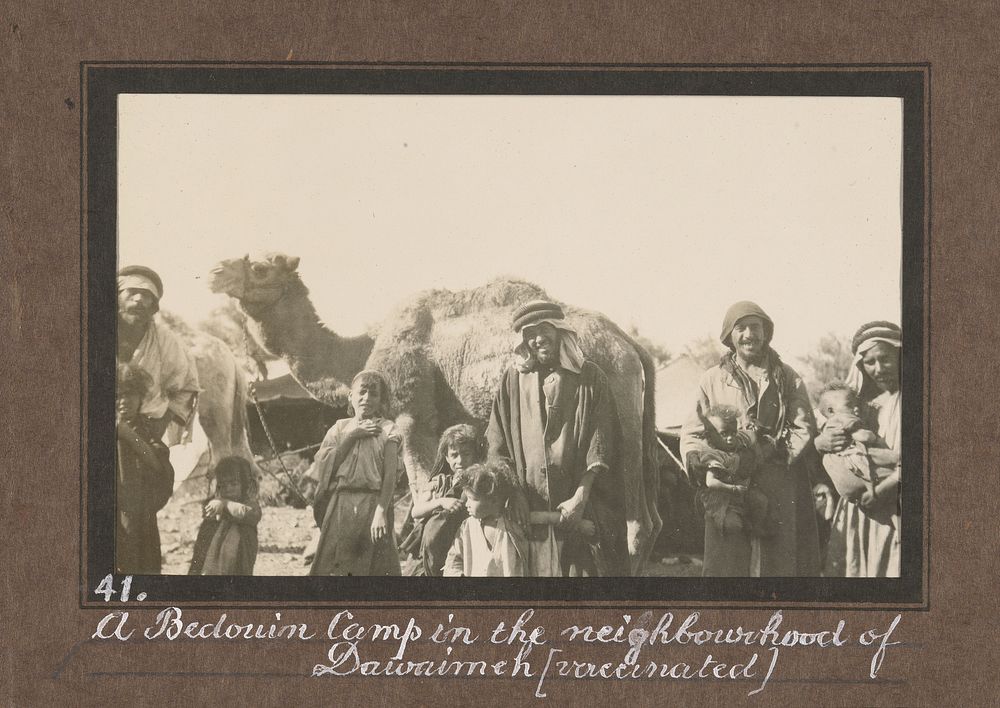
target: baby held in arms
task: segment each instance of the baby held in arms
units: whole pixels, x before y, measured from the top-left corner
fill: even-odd
[[[719,405],[710,408],[705,414],[706,447],[694,453],[693,463],[705,476],[705,487],[698,495],[705,510],[706,522],[712,523],[724,534],[744,533],[759,537],[772,536],[776,530],[776,524],[771,516],[771,505],[769,499],[755,484],[754,476],[764,455],[755,431],[738,429],[739,413],[733,406]]]
[[[874,516],[884,516],[887,522],[894,509],[894,505],[878,503],[880,496],[888,497],[888,491],[895,486],[898,476],[893,453],[887,449],[887,443],[866,427],[861,415],[861,407],[857,393],[845,383],[833,382],[825,387],[819,398],[819,411],[827,419],[823,427],[837,426],[850,436],[852,444],[841,452],[824,454],[823,466],[839,494],[853,501],[857,501],[868,514]]]

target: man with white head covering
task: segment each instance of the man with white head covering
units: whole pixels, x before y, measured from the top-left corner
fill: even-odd
[[[152,385],[141,403],[140,413],[146,420],[149,431],[159,440],[172,422],[182,428],[188,424],[193,411],[199,387],[196,369],[186,349],[173,332],[162,322],[154,318],[163,294],[162,280],[156,272],[144,266],[132,265],[120,269],[117,280],[118,302],[118,325],[117,358],[120,363],[129,363],[140,368],[152,378]]]
[[[526,524],[531,513],[561,516],[560,523],[530,525],[529,575],[582,576],[629,574],[621,464],[621,429],[614,398],[603,371],[584,357],[575,331],[566,322],[562,308],[556,303],[534,300],[515,311],[512,328],[523,336],[515,351],[515,364],[504,373],[492,409],[487,435],[490,459],[505,459],[514,467],[521,486],[511,507],[516,520]]]

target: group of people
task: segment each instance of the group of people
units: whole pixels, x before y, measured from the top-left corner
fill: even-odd
[[[495,394],[486,431],[464,423],[444,430],[430,479],[409,479],[412,507],[399,539],[394,531],[393,494],[404,471],[401,437],[391,417],[389,385],[380,371],[361,371],[351,383],[351,415],[330,427],[314,459],[318,482],[313,508],[320,534],[310,571],[312,575],[401,575],[401,556],[414,558],[420,573],[430,576],[628,576],[624,488],[616,455],[622,436],[613,396],[601,368],[588,361],[559,304],[536,300],[517,309],[511,325],[522,338]],[[853,341],[854,365],[847,381],[828,384],[814,413],[801,377],[771,348],[774,321],[753,302],[738,302],[725,315],[720,338],[728,352],[703,375],[691,417],[682,429],[681,455],[705,518],[704,576],[807,576],[898,577],[900,570],[900,327],[884,321],[861,326]],[[186,424],[198,386],[190,360],[152,318],[164,289],[156,273],[134,265],[119,272],[118,458],[116,564],[119,572],[158,573],[160,558],[155,514],[168,501],[174,476],[161,439],[169,424]],[[218,463],[189,572],[199,574],[251,575],[257,550],[257,481],[249,461],[228,457]],[[816,508],[828,516],[831,537],[821,555]]]
[[[159,574],[161,570],[161,548],[156,513],[166,505],[173,493],[174,473],[164,439],[178,441],[196,409],[199,380],[190,354],[168,327],[154,318],[163,294],[163,281],[154,270],[141,266],[127,266],[118,272],[118,320],[116,395],[116,508],[115,571],[124,574]],[[249,461],[240,457],[225,457],[218,462],[213,472],[212,495],[203,508],[203,521],[195,544],[190,570],[191,574],[251,575],[257,554],[257,527],[261,514],[257,498],[257,477]]]
[[[313,575],[401,575],[400,551],[418,560],[419,571],[428,576],[542,577],[624,575],[628,572],[624,500],[619,475],[612,463],[613,446],[620,435],[612,394],[602,370],[585,359],[577,337],[557,304],[539,301],[526,304],[514,313],[513,327],[522,336],[513,367],[503,374],[484,437],[473,425],[459,424],[444,431],[429,480],[410,480],[412,507],[398,548],[392,526],[392,494],[398,474],[402,474],[401,441],[387,410],[390,394],[384,377],[376,371],[362,371],[352,380],[350,399],[354,417],[339,421],[329,430],[314,460],[319,479],[314,509],[321,532],[311,569]]]
[[[682,429],[681,450],[690,480],[699,488],[698,498],[705,511],[704,576],[805,576],[900,577],[900,462],[901,440],[900,375],[901,329],[885,320],[868,323],[859,328],[852,341],[853,364],[847,381],[827,383],[815,415],[801,377],[769,346],[775,330],[773,320],[757,305],[747,301],[735,303],[725,314],[720,339],[729,351],[702,378],[694,412]],[[829,515],[830,531],[825,551],[821,554],[816,508]],[[816,418],[823,422],[817,435]]]

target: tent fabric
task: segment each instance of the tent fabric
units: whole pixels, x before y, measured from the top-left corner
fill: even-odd
[[[664,432],[676,431],[685,422],[693,410],[698,393],[698,389],[704,370],[695,360],[686,354],[682,354],[663,365],[656,372],[656,428]]]
[[[313,400],[310,395],[294,378],[290,373],[276,378],[257,381],[253,385],[258,401],[262,403],[276,401],[280,399],[297,400]]]

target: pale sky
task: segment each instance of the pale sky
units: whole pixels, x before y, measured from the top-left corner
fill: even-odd
[[[717,335],[725,309],[735,300],[754,299],[776,320],[775,348],[787,356],[801,356],[827,331],[849,336],[863,321],[900,318],[902,101],[894,98],[615,96],[122,95],[119,99],[119,260],[156,268],[165,282],[164,306],[196,324],[225,299],[207,291],[208,270],[220,259],[272,250],[302,257],[299,269],[322,319],[339,334],[357,334],[423,289],[472,287],[504,274],[535,281],[559,300],[598,311],[677,352],[700,335]]]

